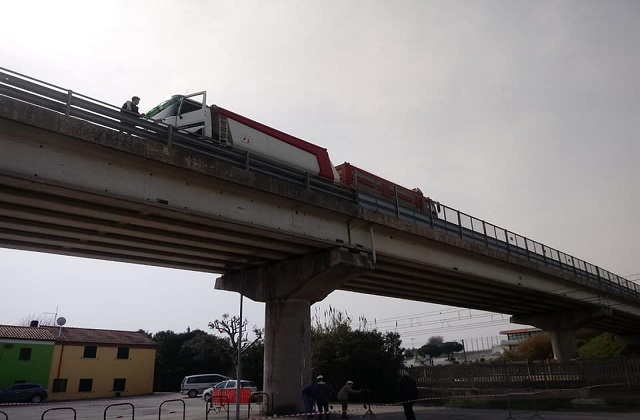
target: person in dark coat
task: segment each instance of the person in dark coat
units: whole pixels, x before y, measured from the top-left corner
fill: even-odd
[[[331,389],[324,379],[323,375],[318,375],[316,379],[317,380],[313,391],[313,398],[315,399],[319,414],[319,418],[322,418],[323,412],[326,419],[330,418],[329,417],[329,400],[331,393]]]
[[[311,414],[314,410],[314,397],[313,397],[315,386],[313,383],[304,387],[301,392],[304,408],[304,412],[307,416],[307,418],[311,418],[312,414]]]
[[[130,101],[126,101],[122,106],[120,110],[121,112],[126,114],[134,118],[139,118],[140,116],[138,105],[140,101],[140,98],[134,95]],[[134,128],[136,126],[125,120],[121,120],[121,124],[126,127],[130,128]]]
[[[398,385],[398,395],[399,399],[403,406],[406,420],[416,420],[416,418],[413,410],[413,406],[414,400],[416,400],[418,396],[418,390],[416,382],[407,372],[403,372]]]

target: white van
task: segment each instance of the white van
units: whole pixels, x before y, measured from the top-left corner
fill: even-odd
[[[192,398],[200,394],[206,389],[214,386],[219,383],[230,379],[229,377],[218,374],[201,374],[197,375],[185,376],[181,383],[181,394],[185,394]]]

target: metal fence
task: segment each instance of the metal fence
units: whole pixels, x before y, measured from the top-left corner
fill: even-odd
[[[126,131],[134,135],[158,141],[203,156],[207,156],[258,173],[299,185],[309,190],[338,197],[374,211],[390,215],[417,225],[428,226],[438,231],[523,259],[570,273],[617,294],[640,299],[640,286],[606,270],[553,248],[445,205],[439,204],[440,212],[437,216],[428,211],[424,212],[401,205],[398,200],[389,200],[344,186],[259,156],[218,144],[159,122],[132,118],[120,112],[118,107],[36,79],[0,67],[0,95],[16,99],[117,131]],[[130,129],[132,122],[136,127]],[[122,124],[127,122],[126,129]]]
[[[596,386],[624,386],[630,388],[640,388],[640,358],[624,358],[602,359],[590,359],[567,363],[559,363],[552,361],[503,363],[499,364],[482,363],[414,367],[409,370],[420,386],[435,388],[490,388],[499,389],[522,388],[545,389],[572,389]]]

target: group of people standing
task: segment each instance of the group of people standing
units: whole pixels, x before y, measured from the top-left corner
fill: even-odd
[[[314,402],[317,407],[317,411],[320,415],[324,414],[327,419],[329,415],[329,400],[332,394],[332,389],[325,380],[323,375],[318,375],[316,379],[316,383],[308,385],[302,390],[302,395],[305,412],[309,418],[312,414],[314,409]],[[337,397],[342,406],[342,418],[347,419],[348,402],[351,395],[358,394],[363,390],[353,390],[353,381],[348,380],[338,393]]]
[[[314,402],[317,407],[317,411],[320,416],[324,415],[327,420],[329,416],[329,400],[332,394],[332,390],[329,384],[325,380],[323,375],[316,376],[316,382],[306,386],[302,390],[302,396],[305,413],[309,419],[314,413]],[[418,396],[418,391],[416,381],[404,371],[398,384],[398,398],[403,407],[406,420],[416,420],[413,408],[414,401]],[[352,395],[362,393],[362,389],[357,390],[353,389],[354,382],[349,380],[341,388],[337,394],[337,399],[341,403],[342,419],[348,419],[347,413],[349,400]]]

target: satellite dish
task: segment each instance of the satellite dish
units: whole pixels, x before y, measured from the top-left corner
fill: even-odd
[[[62,326],[66,324],[66,318],[61,316],[62,317],[57,318],[56,323],[58,324],[56,325]]]

